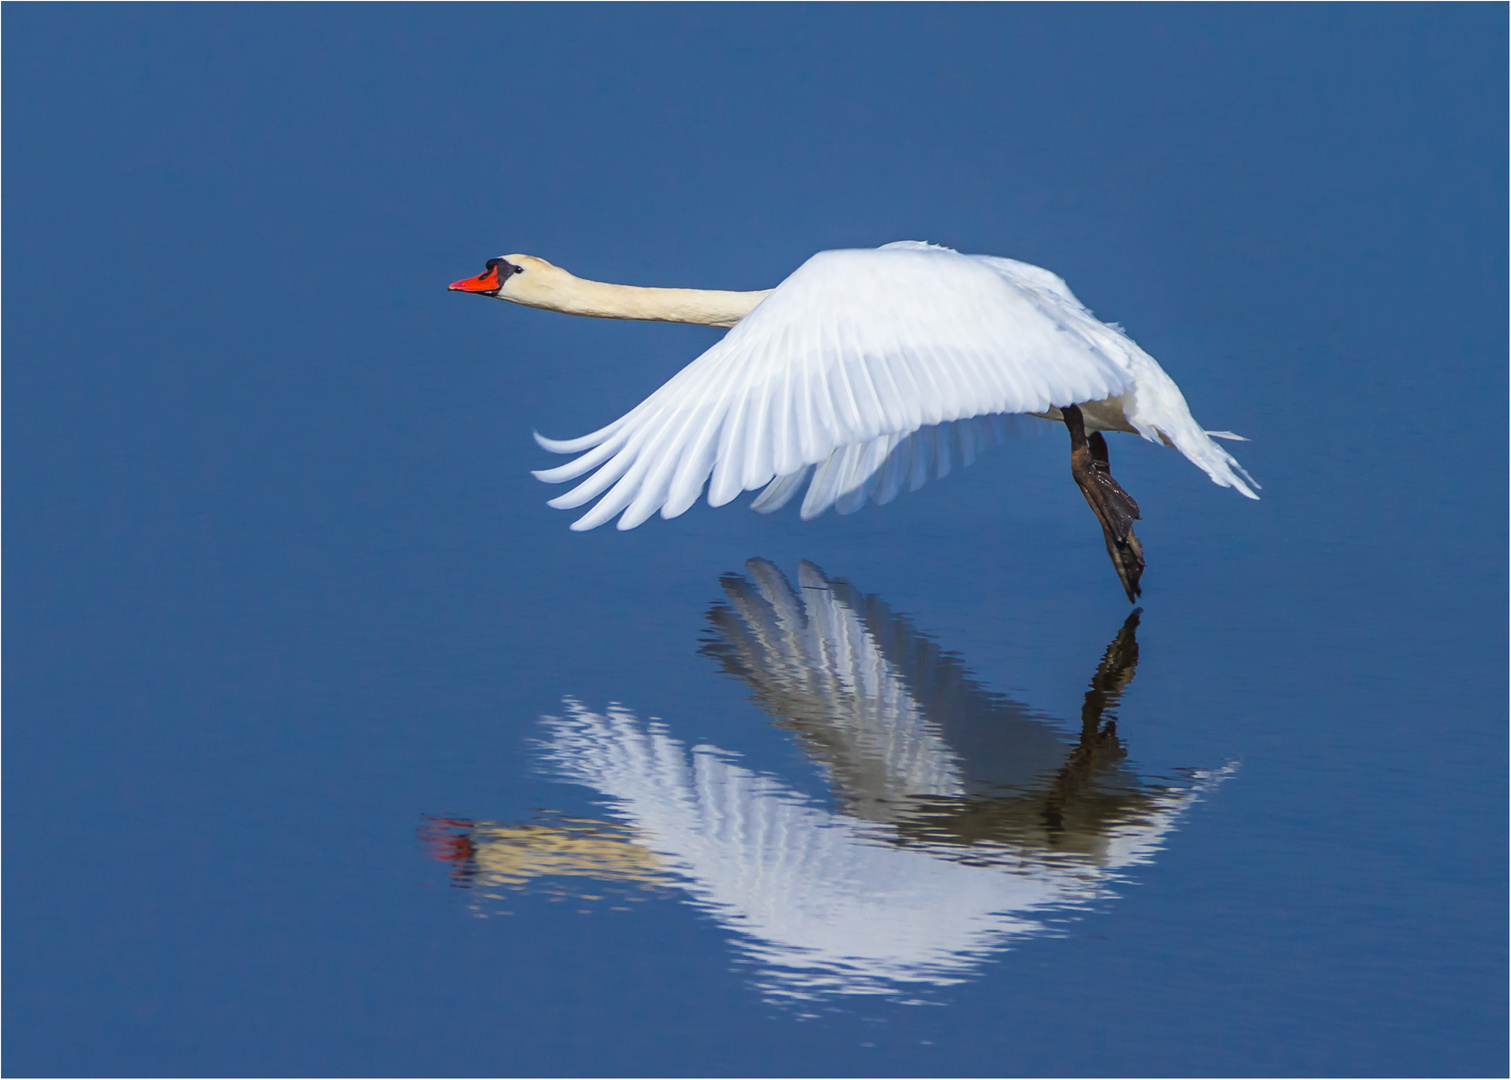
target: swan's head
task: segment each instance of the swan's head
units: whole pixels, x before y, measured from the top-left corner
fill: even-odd
[[[484,272],[478,276],[453,282],[448,288],[452,291],[467,292],[511,301],[529,306],[551,306],[550,302],[554,294],[573,279],[570,274],[542,259],[524,254],[512,254],[487,260]]]

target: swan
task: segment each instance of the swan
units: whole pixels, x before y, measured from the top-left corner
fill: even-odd
[[[1256,499],[1257,482],[1213,438],[1242,439],[1229,432],[1208,432],[1195,421],[1177,384],[1116,325],[1098,321],[1057,274],[1027,263],[904,240],[874,249],[823,250],[772,290],[734,291],[626,286],[580,279],[541,258],[518,253],[487,260],[483,274],[451,283],[449,289],[583,317],[683,322],[731,328],[722,339],[616,422],[575,440],[535,439],[546,451],[580,455],[563,466],[533,472],[545,483],[588,477],[548,505],[565,509],[599,501],[570,527],[590,530],[617,516],[619,530],[634,528],[655,513],[670,519],[688,510],[706,488],[709,505],[722,506],[744,490],[762,489],[752,508],[769,513],[786,504],[808,480],[801,516],[808,519],[835,505],[843,513],[868,500],[880,502],[948,471],[952,444],[967,461],[1005,415],[1024,414],[1065,423],[1071,442],[1071,473],[1102,528],[1108,552],[1130,602],[1142,594],[1143,548],[1132,527],[1140,507],[1112,476],[1104,431],[1126,432],[1177,449],[1217,483]]]

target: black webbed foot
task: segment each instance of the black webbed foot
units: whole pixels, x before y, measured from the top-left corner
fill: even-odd
[[[1130,602],[1134,602],[1141,595],[1140,580],[1145,564],[1142,547],[1132,527],[1132,522],[1140,517],[1138,504],[1111,475],[1106,441],[1100,433],[1086,434],[1081,410],[1075,405],[1061,409],[1071,440],[1071,467],[1072,475],[1102,527],[1107,550]]]

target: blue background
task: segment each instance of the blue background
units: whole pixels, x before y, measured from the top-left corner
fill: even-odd
[[[1506,20],[1503,6],[983,7],[8,6],[5,11],[5,1070],[12,1074],[861,1073],[1494,1074],[1506,1069]],[[932,1007],[844,1000],[807,1022],[762,1000],[732,966],[725,930],[677,899],[591,915],[523,896],[511,916],[480,919],[416,840],[422,813],[517,821],[536,807],[590,811],[587,793],[543,777],[530,758],[538,718],[571,694],[600,709],[613,700],[778,772],[801,757],[696,647],[721,574],[758,554],[793,572],[803,557],[907,613],[991,687],[1067,719],[1126,610],[1090,515],[1066,476],[1063,435],[1018,443],[889,506],[807,523],[732,507],[578,536],[526,470],[551,464],[529,432],[572,437],[612,420],[718,337],[710,328],[573,320],[446,293],[492,254],[526,251],[603,281],[745,289],[771,287],[815,250],[916,238],[1046,265],[1162,361],[1204,424],[1249,435],[1234,451],[1265,487],[1259,504],[1216,488],[1174,452],[1116,437],[1115,471],[1142,504],[1149,562],[1139,677],[1125,697],[1120,732],[1147,769],[1242,763],[1117,900],[994,959]]]

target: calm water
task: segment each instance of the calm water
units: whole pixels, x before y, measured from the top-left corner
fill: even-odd
[[[11,1074],[1495,1074],[1506,1070],[1506,452],[1497,427],[1506,399],[1506,34],[1502,9],[237,9],[8,7],[5,13],[5,1069]],[[705,507],[628,532],[572,533],[527,470],[552,463],[528,435],[576,436],[614,418],[718,337],[704,328],[580,321],[445,293],[490,255],[523,250],[610,281],[769,287],[814,250],[912,237],[1043,263],[1163,361],[1205,424],[1246,434],[1237,455],[1265,487],[1258,504],[1217,488],[1171,451],[1116,436],[1114,467],[1144,508],[1145,603],[1131,615],[1067,468],[1064,430],[1029,431],[896,503],[814,520]]]

